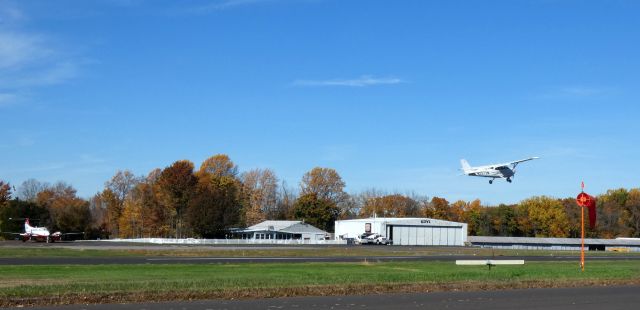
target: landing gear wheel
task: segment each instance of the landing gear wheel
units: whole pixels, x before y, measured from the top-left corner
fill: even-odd
[[[492,184],[493,182],[493,180],[489,180],[489,184]]]
[[[513,181],[509,178],[507,178],[507,182],[511,183]]]

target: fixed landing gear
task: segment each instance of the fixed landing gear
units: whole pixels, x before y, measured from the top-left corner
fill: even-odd
[[[490,179],[489,182],[489,184],[492,184],[493,183],[493,179]]]
[[[511,178],[507,178],[507,180],[506,178],[507,182],[511,183],[512,182]]]

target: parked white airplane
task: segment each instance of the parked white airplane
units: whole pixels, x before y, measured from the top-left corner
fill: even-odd
[[[505,163],[488,165],[475,167],[470,166],[468,162],[464,159],[461,160],[462,169],[466,175],[471,176],[485,177],[490,178],[489,183],[492,184],[494,179],[499,178],[505,178],[507,182],[511,183],[516,171],[514,170],[519,163],[540,158],[538,157],[531,157],[524,159]]]
[[[24,243],[29,240],[44,242],[51,242],[60,241],[63,235],[71,235],[84,234],[82,233],[66,233],[64,234],[59,231],[52,233],[45,227],[31,226],[28,218],[25,219],[24,227],[25,233],[7,233],[14,235],[19,235]]]

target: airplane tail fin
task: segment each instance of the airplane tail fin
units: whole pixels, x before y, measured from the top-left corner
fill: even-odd
[[[460,161],[461,163],[462,169],[466,174],[467,172],[467,171],[471,170],[471,166],[470,165],[465,159],[461,159]]]
[[[26,217],[24,225],[25,229],[25,231],[27,231],[31,229],[32,227],[30,225],[29,219],[27,218]]]

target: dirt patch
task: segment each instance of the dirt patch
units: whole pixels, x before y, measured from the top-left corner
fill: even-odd
[[[560,281],[554,280],[494,283],[478,282],[448,283],[419,283],[367,284],[334,286],[313,286],[286,288],[241,289],[202,291],[143,292],[124,292],[104,294],[87,294],[79,293],[31,298],[7,298],[0,300],[0,307],[11,307],[84,304],[134,303],[141,302],[186,301],[208,299],[243,299],[289,297],[312,296],[331,296],[356,295],[360,292],[365,292],[372,295],[394,293],[423,293],[449,291],[467,291],[548,288],[600,286],[623,285],[640,285],[640,278],[631,280],[604,280]]]
[[[68,283],[68,281],[61,280],[43,279],[5,279],[0,282],[0,288],[16,287],[23,285],[33,286],[44,285],[60,285]]]

